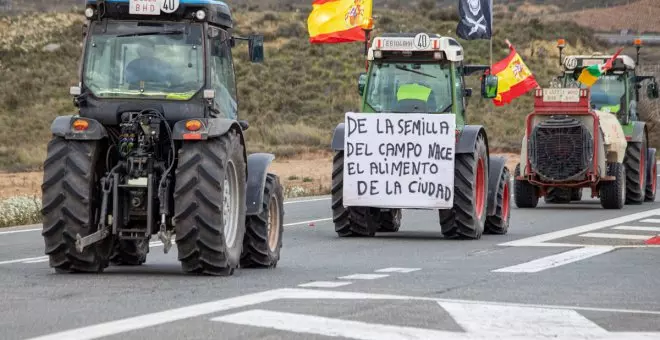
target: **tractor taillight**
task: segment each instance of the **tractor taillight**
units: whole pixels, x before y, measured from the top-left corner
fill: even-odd
[[[202,125],[201,121],[197,120],[190,120],[186,122],[185,126],[187,130],[192,131],[198,131],[202,126]]]
[[[78,119],[74,121],[72,125],[73,129],[77,131],[83,131],[88,129],[89,125],[89,124],[86,120],[80,119]]]

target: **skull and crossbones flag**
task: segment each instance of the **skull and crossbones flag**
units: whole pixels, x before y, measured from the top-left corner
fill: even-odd
[[[492,24],[493,20],[492,15],[492,8],[493,0],[459,0],[458,8],[460,21],[457,26],[456,32],[459,37],[466,40],[473,40],[482,39],[489,40],[492,36]]]

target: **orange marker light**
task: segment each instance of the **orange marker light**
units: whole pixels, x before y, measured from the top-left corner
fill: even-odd
[[[635,46],[639,46],[642,45],[642,40],[638,38],[634,40],[634,44]]]
[[[197,120],[190,120],[186,122],[185,126],[187,130],[191,131],[195,131],[199,130],[202,126],[202,125],[201,121]]]
[[[565,47],[565,39],[558,39],[557,44],[558,47]]]
[[[80,131],[87,130],[89,125],[89,124],[86,120],[80,119],[78,119],[74,121],[72,125],[74,129],[75,130]]]

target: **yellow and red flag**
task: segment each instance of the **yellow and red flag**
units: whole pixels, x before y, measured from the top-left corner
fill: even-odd
[[[491,69],[491,74],[498,76],[498,91],[497,97],[492,100],[496,106],[502,106],[509,103],[516,98],[539,86],[534,76],[510,42],[506,40],[510,50],[510,54],[504,59],[494,64]]]
[[[312,4],[313,8],[308,18],[308,30],[311,43],[339,43],[359,41],[366,41],[366,34],[364,29],[371,29],[372,23],[372,11],[373,5],[372,0],[316,0]]]

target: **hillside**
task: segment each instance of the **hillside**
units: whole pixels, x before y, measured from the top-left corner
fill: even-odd
[[[611,31],[630,30],[641,33],[648,32],[660,32],[660,2],[657,0],[640,0],[618,6],[606,8],[599,8],[573,12],[564,15],[561,19],[572,19],[582,25],[587,26],[599,31]]]

